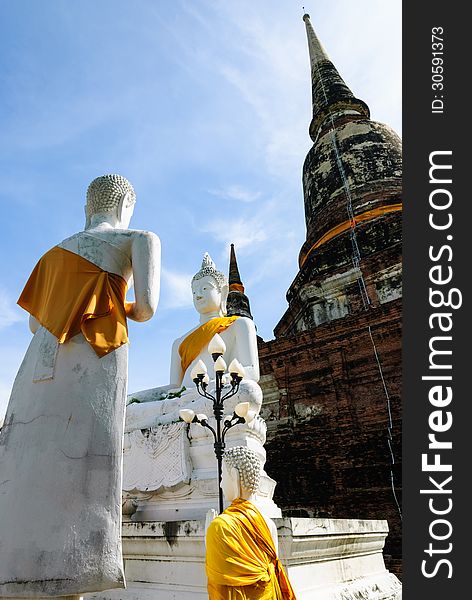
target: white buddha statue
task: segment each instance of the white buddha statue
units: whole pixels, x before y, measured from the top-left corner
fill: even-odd
[[[248,598],[296,600],[293,590],[278,556],[277,527],[266,512],[264,503],[260,502],[258,496],[262,473],[262,466],[258,454],[249,448],[242,446],[236,446],[225,451],[223,459],[221,487],[225,497],[230,505],[207,526],[206,537],[206,571],[208,579],[208,594],[210,600],[218,600],[234,598]],[[206,517],[208,523],[211,514]]]
[[[231,504],[239,498],[252,503],[262,515],[270,532],[275,549],[278,550],[278,536],[276,526],[274,522],[265,512],[265,507],[264,503],[260,501],[258,494],[262,471],[262,465],[258,456],[255,452],[246,447],[233,447],[226,450],[223,458],[222,469],[222,476],[220,485],[227,503]]]
[[[199,361],[203,362],[210,378],[208,390],[211,394],[214,383],[214,361],[208,350],[208,345],[215,334],[221,335],[225,348],[223,358],[228,366],[236,358],[244,368],[244,378],[237,393],[228,404],[229,413],[238,402],[246,401],[250,402],[250,409],[258,413],[262,403],[262,391],[257,383],[259,379],[259,369],[257,343],[255,325],[251,318],[243,317],[226,317],[226,301],[228,294],[228,283],[224,274],[217,270],[209,255],[205,253],[201,268],[192,280],[193,303],[200,317],[197,325],[174,341],[171,355],[170,384],[133,394],[127,409],[125,431],[148,428],[179,421],[179,409],[189,408],[198,413],[207,413],[211,418],[212,414],[211,402],[198,394],[193,381],[192,371]]]
[[[214,362],[208,347],[214,344],[216,335],[220,336],[219,344],[224,347],[223,359],[228,366],[237,358],[244,373],[236,394],[224,401],[224,415],[231,415],[239,403],[244,403],[250,417],[244,424],[239,424],[228,431],[225,440],[226,446],[248,446],[259,456],[260,464],[264,465],[266,457],[264,446],[267,428],[259,414],[262,402],[262,390],[258,384],[259,370],[256,331],[252,319],[242,316],[225,317],[228,283],[224,274],[218,271],[209,255],[205,253],[201,268],[192,280],[193,303],[200,317],[197,325],[174,342],[172,349],[170,384],[132,394],[127,409],[125,429],[123,486],[125,502],[123,511],[134,520],[161,520],[202,519],[210,506],[218,506],[218,479],[213,436],[209,430],[198,423],[187,423],[180,420],[179,411],[183,409],[191,410],[197,415],[206,415],[210,425],[215,426],[212,400],[202,397],[198,392],[193,380],[198,369],[207,370],[208,384],[206,392],[215,395],[215,381]],[[280,510],[271,499],[276,483],[263,471],[260,488],[260,498],[270,516],[280,516]],[[223,395],[232,390],[230,382],[224,381]]]
[[[87,189],[86,228],[64,240],[43,255],[33,271],[18,302],[30,315],[30,326],[33,336],[14,383],[4,423],[0,432],[0,598],[60,597],[69,600],[86,593],[126,587],[121,545],[122,447],[125,407],[127,394],[128,346],[127,318],[146,322],[155,312],[159,298],[160,244],[158,237],[151,232],[128,229],[136,198],[132,185],[122,176],[113,174],[96,178]],[[134,281],[135,301],[126,303],[126,293]]]

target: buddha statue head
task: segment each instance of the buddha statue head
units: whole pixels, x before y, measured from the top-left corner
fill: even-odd
[[[236,446],[225,451],[223,458],[221,487],[227,501],[230,502],[239,497],[248,499],[256,494],[259,487],[262,467],[261,462],[256,452],[245,446]]]
[[[87,197],[85,209],[86,215],[86,229],[98,222],[108,221],[113,222],[115,226],[125,229],[128,227],[132,216],[136,199],[136,195],[132,185],[127,179],[117,174],[108,174],[94,179],[90,184],[87,191]]]
[[[213,314],[220,316],[226,315],[226,302],[228,295],[229,288],[227,279],[223,273],[217,270],[215,264],[208,253],[205,253],[203,259],[201,268],[194,276],[191,282],[194,306],[200,315]]]

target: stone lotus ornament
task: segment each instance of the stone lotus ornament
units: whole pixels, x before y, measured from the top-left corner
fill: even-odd
[[[222,338],[219,334],[215,334],[212,339],[208,347],[208,351],[210,355],[223,355],[226,351],[226,345]]]

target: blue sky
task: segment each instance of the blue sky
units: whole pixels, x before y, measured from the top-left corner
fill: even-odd
[[[301,167],[311,143],[307,133],[311,114],[310,73],[301,2],[251,0],[76,0],[5,0],[0,3],[0,157],[2,176],[0,199],[3,215],[1,246],[3,264],[0,285],[0,418],[4,413],[14,377],[30,339],[26,314],[14,303],[39,256],[62,239],[83,228],[83,206],[87,184],[98,175],[116,171],[132,181],[138,196],[132,227],[157,232],[163,245],[160,307],[152,320],[143,324],[130,323],[129,392],[167,383],[171,341],[197,322],[191,302],[190,279],[199,268],[204,251],[209,251],[220,270],[227,271],[229,244],[234,241],[241,273],[260,335],[267,340],[286,308],[285,293],[296,273],[298,252],[305,238]],[[382,0],[306,0],[305,7],[324,46],[350,88],[370,106],[372,118],[388,124],[401,134],[401,3]]]

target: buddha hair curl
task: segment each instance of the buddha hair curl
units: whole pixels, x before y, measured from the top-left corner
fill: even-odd
[[[196,273],[192,279],[192,283],[206,276],[211,276],[215,281],[217,285],[218,291],[221,292],[224,286],[228,286],[228,282],[224,274],[216,269],[216,265],[207,252],[205,252],[200,270]]]
[[[261,462],[256,452],[244,446],[237,446],[227,449],[224,453],[223,459],[228,468],[234,467],[238,471],[242,487],[246,488],[252,493],[257,492],[260,483],[261,471]]]
[[[130,203],[128,206],[136,201],[136,195],[133,187],[129,181],[121,175],[115,174],[109,174],[98,177],[91,182],[87,190],[87,214],[92,215],[98,213],[111,212],[119,206],[120,201],[124,194],[130,193]]]

